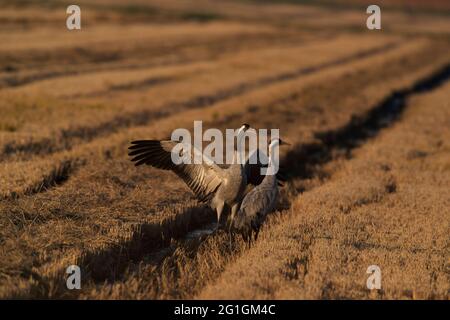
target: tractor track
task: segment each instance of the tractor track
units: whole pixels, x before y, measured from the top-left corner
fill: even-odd
[[[136,48],[136,51],[130,53],[126,52],[109,53],[97,52],[91,49],[75,48],[68,50],[59,50],[62,52],[43,52],[37,53],[33,51],[28,54],[33,56],[34,63],[41,61],[48,64],[49,55],[56,55],[55,64],[61,64],[69,56],[76,54],[78,60],[76,69],[44,71],[44,72],[39,71],[25,76],[9,75],[10,71],[4,76],[0,78],[0,90],[11,88],[16,88],[45,80],[55,79],[70,76],[85,75],[100,72],[111,71],[134,70],[145,68],[181,65],[202,61],[211,61],[219,57],[226,52],[233,50],[242,50],[241,45],[246,42],[250,42],[256,46],[265,46],[269,42],[273,41],[285,44],[293,41],[289,35],[279,37],[262,35],[243,35],[221,40],[213,43],[209,42],[185,43],[174,44],[161,49],[154,56],[155,62],[142,63],[133,61],[133,53],[139,58],[147,52],[158,49],[154,47],[142,47]],[[206,49],[210,50],[207,55],[196,57],[190,56],[182,52],[183,49]],[[181,55],[174,59],[158,61],[171,52],[181,50]],[[12,65],[6,65],[3,69],[17,71]],[[8,60],[9,56],[4,56],[2,60]],[[17,63],[18,57],[14,57],[14,63]],[[33,64],[27,67],[33,69]]]
[[[185,110],[189,110],[206,108],[220,102],[281,82],[295,79],[300,77],[309,75],[362,59],[381,54],[399,47],[403,42],[402,41],[388,44],[374,49],[366,50],[314,66],[299,69],[271,76],[265,77],[253,82],[243,83],[221,90],[211,94],[200,95],[183,102],[171,103],[165,105],[155,111],[143,110],[122,115],[115,117],[111,120],[92,127],[82,127],[71,129],[62,130],[57,136],[57,138],[45,138],[41,140],[22,143],[10,142],[3,146],[3,150],[0,153],[0,162],[7,161],[13,157],[21,159],[29,158],[32,155],[44,156],[49,155],[65,150],[71,150],[76,144],[89,142],[97,138],[107,136],[129,127],[148,125],[158,120]]]

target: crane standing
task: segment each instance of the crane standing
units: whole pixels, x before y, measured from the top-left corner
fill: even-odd
[[[273,139],[269,146],[269,158],[268,171],[262,182],[253,189],[244,197],[239,210],[233,222],[234,230],[238,231],[243,236],[244,240],[250,244],[252,240],[253,233],[256,241],[261,226],[268,214],[275,210],[279,194],[278,187],[279,182],[275,173],[275,162],[274,155],[277,148],[282,145],[290,145],[280,139]]]

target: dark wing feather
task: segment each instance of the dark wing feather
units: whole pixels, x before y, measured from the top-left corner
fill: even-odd
[[[135,162],[136,166],[146,164],[160,169],[171,170],[179,176],[188,186],[194,193],[199,200],[205,202],[211,199],[222,182],[221,177],[221,169],[216,165],[207,161],[203,161],[202,164],[175,164],[172,160],[171,153],[173,148],[178,143],[169,140],[165,141],[153,140],[140,140],[131,142],[129,149],[129,156],[132,157],[131,161]]]

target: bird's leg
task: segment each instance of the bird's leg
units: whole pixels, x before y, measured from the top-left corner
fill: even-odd
[[[249,249],[251,248],[252,238],[252,233],[254,232],[250,231],[247,237],[247,248]]]
[[[241,235],[245,244],[248,249],[251,247],[252,235],[252,230],[250,229],[243,229],[245,230],[241,230]]]
[[[258,237],[259,232],[259,228],[258,227],[255,231],[254,237],[254,241],[256,241]]]
[[[231,208],[231,213],[229,221],[229,231],[230,233],[233,225],[234,218],[239,208],[239,204],[234,204]]]
[[[248,240],[248,234],[244,231],[245,232],[241,232],[241,236],[242,236],[244,242],[247,244]]]
[[[216,208],[217,214],[217,222],[216,231],[219,230],[220,225],[220,221],[221,215],[223,211],[224,207],[224,203],[222,202],[223,203],[219,203]]]

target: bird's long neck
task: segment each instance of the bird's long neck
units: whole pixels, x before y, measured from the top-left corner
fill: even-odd
[[[233,157],[233,164],[238,164],[242,165],[243,164],[242,157],[241,147],[245,137],[244,131],[240,130],[237,136],[237,143],[236,150]]]
[[[268,173],[272,175],[275,174],[277,168],[276,167],[277,163],[277,159],[275,159],[277,148],[279,147],[279,143],[278,141],[274,141],[270,144],[269,149],[269,154],[268,169]]]

